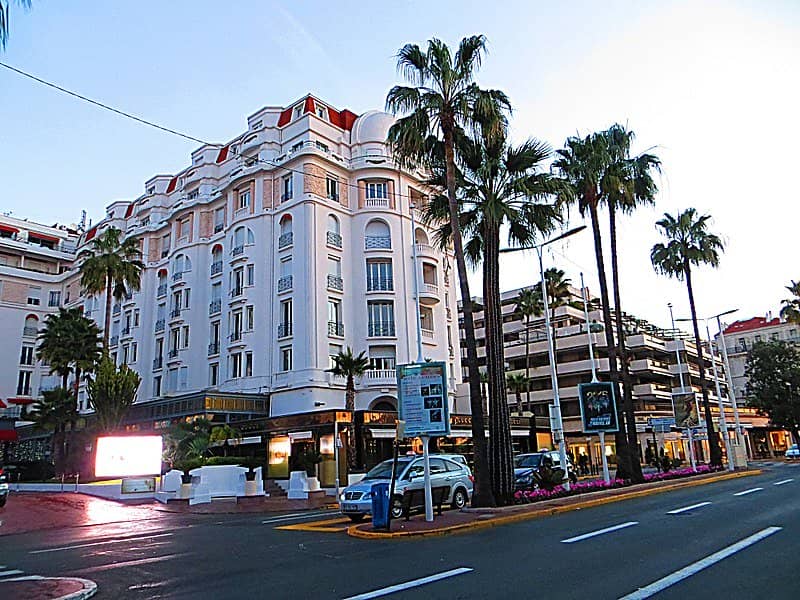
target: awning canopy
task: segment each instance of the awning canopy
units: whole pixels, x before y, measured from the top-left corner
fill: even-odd
[[[395,436],[395,430],[391,429],[385,429],[369,428],[369,432],[373,438],[382,439],[393,439]]]
[[[8,402],[19,405],[27,405],[32,404],[36,401],[32,398],[20,397],[16,397],[14,398],[8,398]]]
[[[18,441],[18,435],[16,429],[0,429],[0,441]]]
[[[2,224],[0,224],[0,231],[3,231],[11,233],[18,233],[19,231],[20,230],[16,228],[8,225]]]
[[[27,233],[29,238],[35,238],[41,240],[55,242],[61,242],[59,237],[41,233],[37,232],[31,232]]]

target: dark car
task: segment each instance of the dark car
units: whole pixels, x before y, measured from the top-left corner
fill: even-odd
[[[1,467],[0,468],[0,507],[3,507],[6,503],[8,497],[9,491],[9,481],[8,472]]]
[[[533,489],[536,485],[536,478],[534,472],[538,472],[540,468],[546,465],[553,469],[560,468],[560,457],[558,451],[542,451],[542,452],[522,454],[518,455],[514,458],[514,467],[515,489],[519,490],[523,489],[528,490]],[[569,480],[573,483],[577,482],[577,476],[569,456],[567,456],[568,472]]]

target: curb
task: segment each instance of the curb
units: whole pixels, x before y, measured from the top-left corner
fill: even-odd
[[[485,520],[459,524],[428,530],[416,531],[378,532],[359,529],[362,525],[352,525],[346,530],[349,536],[364,539],[385,539],[419,537],[432,537],[464,532],[468,530],[484,529],[506,524],[535,519],[626,500],[653,495],[684,488],[692,487],[749,476],[760,475],[763,471],[758,469],[732,473],[727,473],[698,480],[677,482],[660,487],[633,491],[607,497],[590,499],[568,505],[521,512],[514,514],[490,518]]]
[[[98,590],[97,584],[93,581],[86,579],[75,577],[46,577],[33,575],[28,576],[5,579],[0,583],[20,581],[71,581],[80,583],[83,587],[82,589],[59,597],[54,600],[82,600],[90,598],[96,594]]]

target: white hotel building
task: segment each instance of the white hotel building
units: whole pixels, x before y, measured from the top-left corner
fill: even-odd
[[[396,409],[395,365],[416,360],[416,326],[412,250],[416,245],[424,357],[447,363],[452,392],[460,370],[455,275],[452,258],[431,245],[432,232],[418,222],[412,233],[411,206],[426,201],[418,174],[397,167],[384,144],[393,116],[374,110],[359,116],[308,96],[287,107],[265,107],[249,117],[247,130],[225,145],[200,147],[191,154],[191,164],[178,174],[154,176],[145,183],[145,193],[133,201],[111,203],[104,219],[80,236],[81,246],[112,226],[140,240],[145,269],[140,290],[112,307],[111,352],[143,377],[138,400],[156,409],[135,408],[132,414],[144,427],[163,426],[168,420],[195,412],[224,413],[225,418],[279,417],[344,408],[343,382],[328,374],[332,356],[349,346],[368,355],[372,368],[357,384],[356,409]],[[102,327],[105,307],[102,298],[81,298],[76,271],[51,276],[64,304],[82,306]],[[41,307],[12,306],[3,299],[0,320],[8,339],[19,340],[24,330],[26,308],[40,320]],[[3,381],[16,380],[16,364],[2,360]],[[0,280],[30,276],[3,267]],[[87,410],[85,398],[79,398],[81,409]]]

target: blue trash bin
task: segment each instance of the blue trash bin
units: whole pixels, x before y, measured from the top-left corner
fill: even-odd
[[[384,529],[388,527],[389,513],[389,483],[376,483],[371,486],[372,514],[372,523],[374,528],[382,528]]]

